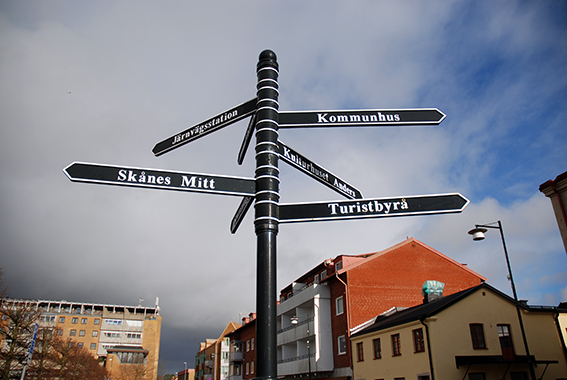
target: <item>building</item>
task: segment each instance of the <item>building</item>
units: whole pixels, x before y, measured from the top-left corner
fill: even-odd
[[[530,378],[529,366],[514,299],[484,283],[474,287],[434,300],[429,300],[420,305],[375,317],[364,328],[350,336],[353,353],[354,380],[371,379],[416,379],[420,380],[449,379],[492,380],[502,379],[521,380]],[[523,301],[520,305],[529,348],[530,359],[535,364],[536,379],[567,379],[567,357],[558,321],[559,315],[567,312],[556,307],[530,307]]]
[[[256,377],[255,373],[256,353],[255,345],[256,323],[256,313],[250,313],[248,317],[243,317],[241,327],[227,335],[230,340],[230,346],[229,361],[230,367],[229,380],[248,380]]]
[[[215,354],[213,358],[213,380],[228,380],[230,371],[230,362],[229,358],[230,354],[230,339],[227,335],[238,329],[241,325],[231,321],[224,330],[221,335],[217,340],[215,344]]]
[[[555,215],[562,238],[564,246],[567,252],[567,172],[564,172],[556,177],[555,180],[550,180],[540,185],[539,190],[546,196],[550,198]]]
[[[200,343],[200,348],[195,357],[195,380],[228,380],[230,373],[230,341],[229,334],[241,327],[241,325],[230,321],[218,339],[206,339],[206,341]]]
[[[200,348],[195,357],[195,380],[213,380],[213,359],[215,355],[215,349],[216,339],[206,339],[205,342],[200,342]]]
[[[156,379],[158,367],[161,329],[161,318],[158,305],[153,307],[114,305],[61,301],[3,299],[4,304],[23,304],[35,308],[40,314],[39,327],[52,327],[56,332],[57,336],[63,339],[70,339],[80,347],[89,351],[95,358],[99,358],[111,375],[117,376],[121,371],[134,371],[143,373],[146,379]]]
[[[229,380],[247,380],[255,378],[256,348],[255,342],[256,328],[256,313],[250,313],[249,316],[243,318],[241,326],[225,336],[230,340],[229,357]]]
[[[189,368],[181,371],[177,372],[175,380],[194,380],[195,378],[195,369]]]
[[[479,285],[485,278],[414,238],[409,239],[383,251],[359,255],[342,255],[326,260],[280,291],[280,301],[277,307],[277,333],[278,377],[285,379],[319,379],[344,378],[352,376],[352,360],[350,344],[350,330],[394,306],[412,307],[423,302],[420,293],[422,284],[428,280],[437,280],[446,283],[445,293],[450,294]],[[254,377],[255,354],[254,350],[254,331],[247,323],[241,328],[228,335],[231,340],[231,380],[244,380]],[[243,349],[248,356],[238,354]]]

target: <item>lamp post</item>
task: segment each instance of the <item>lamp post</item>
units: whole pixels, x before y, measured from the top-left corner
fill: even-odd
[[[475,225],[475,228],[469,231],[468,234],[472,235],[474,241],[484,240],[485,236],[484,233],[486,233],[488,228],[499,229],[503,246],[508,269],[509,276],[519,323],[521,331],[530,372],[532,380],[537,380],[529,349],[519,303],[508,254],[506,245],[501,221],[500,221],[490,223],[485,225]]]
[[[187,362],[184,362],[184,365],[185,367],[183,380],[187,380]]]
[[[307,327],[307,342],[308,362],[308,379],[311,380],[312,376],[311,375],[312,370],[311,369],[311,362],[310,341],[310,326],[309,322],[310,318],[309,315],[306,315]],[[291,318],[291,323],[296,325],[300,322],[297,316]]]

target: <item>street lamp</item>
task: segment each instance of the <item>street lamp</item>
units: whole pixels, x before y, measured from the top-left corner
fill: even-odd
[[[472,235],[473,240],[476,241],[484,240],[488,228],[499,229],[503,246],[508,269],[509,277],[511,284],[514,300],[519,322],[522,335],[528,363],[532,380],[537,380],[530,353],[524,327],[523,320],[518,299],[515,285],[506,245],[501,221],[497,221],[484,225],[475,225],[475,228],[469,231],[468,234]]]
[[[310,327],[309,322],[310,318],[309,315],[306,315],[307,327],[307,341],[308,361],[308,376],[309,380],[311,380],[311,371],[312,373],[311,366],[311,362],[310,341]],[[297,316],[295,316],[291,318],[290,322],[295,325],[299,324],[299,320]]]
[[[184,374],[184,375],[183,379],[186,380],[187,380],[187,362],[184,362],[185,369]]]

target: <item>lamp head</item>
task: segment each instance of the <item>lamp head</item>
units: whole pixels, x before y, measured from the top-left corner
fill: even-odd
[[[486,228],[482,228],[476,227],[468,232],[468,234],[472,235],[474,241],[478,241],[486,239],[484,233],[488,231],[487,230]]]

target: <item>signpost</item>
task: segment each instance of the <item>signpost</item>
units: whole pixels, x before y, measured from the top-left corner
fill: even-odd
[[[348,110],[314,111],[282,112],[279,114],[280,118],[279,128],[333,127],[363,127],[376,126],[374,127],[389,126],[418,125],[437,125],[443,121],[446,115],[437,109],[402,109],[400,110]]]
[[[457,193],[446,194],[389,198],[365,199],[349,201],[336,201],[312,203],[279,204],[280,223],[285,223],[315,221],[338,220],[373,218],[416,215],[461,212],[469,203],[468,199]]]
[[[256,97],[189,128],[156,144],[152,151],[159,156],[247,117],[252,116],[241,146],[237,161],[241,165],[255,130],[256,140],[255,151],[256,165],[255,178],[245,178],[196,173],[180,172],[75,162],[63,170],[71,181],[112,185],[141,187],[240,196],[244,197],[231,223],[231,232],[235,233],[254,200],[255,208],[254,226],[257,239],[257,321],[256,326],[257,356],[256,379],[277,380],[276,297],[276,240],[279,229],[279,223],[388,217],[461,212],[470,202],[459,193],[389,198],[363,199],[361,192],[352,186],[284,144],[278,138],[280,128],[399,126],[410,125],[438,125],[446,117],[439,109],[361,110],[347,110],[280,112],[278,100],[279,95],[278,84],[279,68],[275,53],[267,49],[260,54],[257,66],[257,87]],[[279,173],[278,162],[280,158],[285,162],[307,174],[350,200],[299,204],[279,204]]]
[[[65,174],[73,181],[104,184],[111,185],[139,187],[185,191],[240,196],[255,196],[255,183],[253,178],[245,178],[197,173],[157,170],[131,167],[75,162],[64,169]]]

